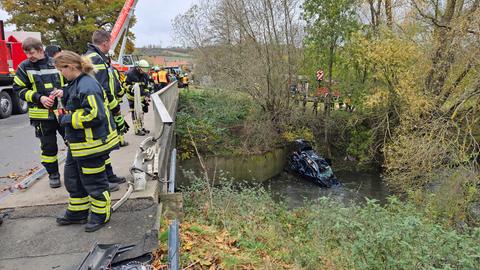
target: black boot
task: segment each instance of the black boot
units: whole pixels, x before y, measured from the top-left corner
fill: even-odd
[[[109,221],[105,222],[96,222],[91,220],[86,224],[85,228],[85,232],[93,232],[98,230],[105,226]]]
[[[116,183],[110,183],[109,181],[108,185],[109,183],[108,191],[110,192],[114,192],[119,190],[120,188],[118,184]]]
[[[146,134],[143,130],[139,130],[135,132],[135,135],[140,136],[145,136]]]
[[[115,175],[111,175],[113,176],[108,177],[108,181],[109,183],[120,184],[126,182],[126,178],[124,177],[119,177]]]
[[[144,128],[142,128],[142,130],[145,134],[149,134],[150,132],[150,131]]]
[[[49,175],[49,184],[51,188],[57,188],[61,187],[60,174],[57,172]]]
[[[61,216],[57,217],[56,221],[58,225],[62,226],[65,225],[79,224],[83,224],[87,223],[88,217],[88,210],[84,211],[74,212],[68,210]]]

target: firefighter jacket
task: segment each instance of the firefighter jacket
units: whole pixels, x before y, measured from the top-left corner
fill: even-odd
[[[70,113],[59,117],[59,123],[65,127],[65,137],[68,142],[73,159],[83,159],[107,154],[118,147],[118,137],[113,118],[108,107],[108,101],[104,92],[101,86],[92,76],[86,74],[82,74],[71,82],[64,92],[64,98],[65,110]]]
[[[168,74],[166,70],[160,70],[158,73],[158,79],[159,83],[169,83]]]
[[[65,85],[63,76],[59,72],[54,66],[50,58],[47,57],[36,62],[32,62],[27,59],[18,66],[16,74],[14,78],[13,89],[21,99],[25,100],[28,104],[28,112],[30,120],[56,120],[55,116],[53,112],[57,105],[57,101],[55,100],[54,106],[50,109],[45,108],[40,101],[40,97],[44,96],[48,97],[55,88],[62,89]]]
[[[116,99],[117,94],[115,92],[115,76],[109,64],[109,60],[96,46],[92,44],[88,44],[88,49],[85,55],[90,58],[93,64],[95,71],[95,78],[100,84],[103,88],[106,94],[108,101],[109,110],[113,112],[113,113],[117,113],[120,109],[119,103],[117,97]]]
[[[145,96],[149,96],[150,94],[149,83],[150,79],[148,75],[149,74],[141,73],[137,68],[133,68],[128,71],[126,75],[126,79],[124,85],[126,90],[127,98],[130,102],[134,100],[134,90],[133,85],[138,82],[140,89],[140,94],[142,98],[142,102],[143,101]]]
[[[123,84],[123,83],[125,80],[125,76],[122,72],[122,75],[117,69],[112,66],[110,68],[112,71],[114,75],[114,88],[117,100],[120,104],[122,101],[122,99],[125,94],[125,90]]]
[[[185,77],[182,77],[182,83],[185,84],[189,84],[189,78],[187,76],[183,76]]]

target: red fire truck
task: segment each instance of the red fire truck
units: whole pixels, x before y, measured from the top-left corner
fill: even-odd
[[[24,33],[18,32],[18,36],[13,33],[7,37],[4,30],[3,21],[0,20],[0,119],[9,117],[13,113],[21,114],[22,113],[26,113],[28,109],[27,103],[19,98],[13,91],[12,87],[15,71],[17,67],[22,61],[26,59],[26,56],[23,51],[21,42],[18,37],[29,33]]]

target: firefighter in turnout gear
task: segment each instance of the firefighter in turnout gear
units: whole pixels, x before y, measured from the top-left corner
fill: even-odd
[[[90,59],[94,67],[95,77],[104,90],[108,100],[108,108],[116,121],[116,129],[122,134],[124,134],[128,128],[120,111],[119,100],[116,98],[117,94],[115,91],[115,75],[110,66],[110,61],[106,55],[110,49],[111,46],[110,41],[110,33],[104,30],[96,30],[92,36],[92,44],[88,44],[88,49],[85,55]],[[126,181],[125,177],[119,177],[114,174],[110,158],[106,158],[106,171],[109,182],[113,184],[118,184],[123,183]]]
[[[49,175],[49,184],[51,188],[57,188],[61,186],[57,155],[58,151],[57,140],[57,132],[64,138],[64,129],[58,123],[53,112],[57,107],[58,102],[57,98],[60,94],[61,90],[64,86],[64,79],[52,63],[52,59],[45,55],[43,45],[39,40],[32,38],[28,38],[23,41],[23,49],[28,58],[19,65],[14,80],[13,88],[20,98],[24,100],[28,103],[28,112],[31,124],[35,129],[35,136],[40,139],[41,145],[41,161]]]
[[[123,101],[123,96],[125,95],[125,91],[123,85],[124,80],[125,82],[125,76],[118,71],[117,69],[112,66],[110,66],[111,71],[114,75],[114,82],[115,96],[119,103],[120,105]],[[129,143],[125,141],[124,136],[128,131],[130,127],[121,114],[118,114],[114,116],[114,120],[116,124],[119,138],[119,142],[121,147],[129,145],[127,144]]]
[[[147,113],[150,99],[150,79],[148,73],[150,67],[148,62],[142,59],[136,63],[135,67],[129,70],[126,75],[126,79],[124,84],[127,94],[127,98],[129,103],[130,111],[132,115],[132,120],[134,124],[135,135],[143,136],[150,132],[144,128],[142,120],[137,118],[134,109],[134,85],[138,82],[140,89],[140,93],[142,105],[142,109],[144,113]]]
[[[108,189],[109,185],[106,172],[106,162],[109,158],[109,153],[118,147],[118,137],[113,118],[109,106],[109,102],[102,87],[89,73],[94,69],[88,58],[82,57],[72,51],[64,51],[55,56],[55,66],[69,82],[63,93],[64,110],[55,110],[59,124],[65,127],[65,137],[69,146],[65,167],[65,185],[69,194],[68,207],[64,214],[56,219],[59,225],[86,224],[85,231],[92,232],[101,228],[110,220],[111,210],[111,201]]]
[[[169,78],[168,73],[165,69],[165,68],[162,67],[160,71],[158,71],[158,79],[160,86],[159,88],[161,89],[167,86],[169,82]]]

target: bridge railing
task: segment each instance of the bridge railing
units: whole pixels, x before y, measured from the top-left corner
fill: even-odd
[[[168,165],[171,153],[175,145],[174,136],[175,117],[178,103],[179,93],[178,85],[175,81],[159,91],[151,95],[154,117],[154,129],[151,136],[147,137],[140,145],[137,151],[131,171],[134,178],[134,190],[137,191],[145,189],[147,180],[157,180],[163,183],[160,192],[166,193],[168,180]]]

